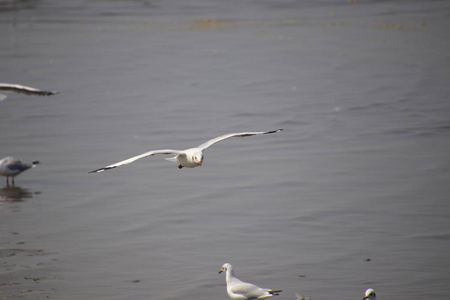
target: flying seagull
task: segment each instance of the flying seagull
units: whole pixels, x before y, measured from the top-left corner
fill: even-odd
[[[212,145],[226,139],[234,137],[243,137],[257,135],[274,133],[282,131],[282,129],[278,129],[273,131],[257,132],[247,132],[226,134],[215,138],[208,141],[194,148],[190,148],[185,150],[171,150],[173,149],[156,150],[150,151],[142,154],[99,169],[94,170],[88,173],[96,173],[115,168],[119,166],[131,163],[137,160],[148,156],[152,156],[156,154],[164,154],[168,155],[172,154],[176,156],[170,158],[166,158],[166,160],[178,163],[178,168],[180,169],[184,167],[191,168],[197,167],[201,165],[203,161],[203,151]]]
[[[39,162],[40,161],[35,161],[31,163],[25,163],[18,159],[9,156],[4,158],[0,160],[0,175],[5,176],[6,176],[6,183],[8,187],[9,185],[9,177],[13,178],[12,179],[12,185],[14,186],[15,182],[14,181],[14,177],[26,170],[36,166]]]
[[[227,292],[229,296],[232,300],[262,299],[272,297],[279,294],[282,290],[273,290],[259,287],[255,285],[241,281],[235,275],[231,264],[225,263],[220,270],[219,274],[225,271],[226,272]]]
[[[9,91],[13,91],[19,93],[23,93],[28,95],[32,95],[47,96],[58,94],[58,92],[56,91],[47,91],[41,90],[34,88],[16,84],[4,83],[0,83],[0,90]],[[7,96],[0,94],[0,100],[4,100]]]

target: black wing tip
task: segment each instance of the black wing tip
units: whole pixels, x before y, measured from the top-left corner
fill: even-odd
[[[110,169],[117,168],[115,167],[106,167],[98,169],[88,172],[88,174],[93,173],[99,173]]]
[[[33,160],[32,165],[40,164],[40,162],[38,161],[34,161]]]
[[[264,133],[267,134],[280,132],[284,129],[276,129],[278,130],[268,131]]]
[[[0,87],[0,90],[7,90],[22,94],[31,95],[45,96],[49,96],[59,94],[59,91],[49,91],[36,89],[24,86],[20,88],[14,87]]]
[[[273,290],[268,292],[273,295],[279,295],[280,292],[281,294],[282,290]]]
[[[21,93],[32,95],[30,94],[37,94],[39,96],[50,96],[54,95],[59,94],[59,91],[45,91],[31,92],[31,93],[27,91],[25,91]]]

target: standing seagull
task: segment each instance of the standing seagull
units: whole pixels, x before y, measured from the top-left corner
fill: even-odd
[[[89,172],[90,173],[102,172],[106,170],[115,168],[119,166],[131,163],[143,157],[152,156],[156,154],[174,154],[177,156],[170,158],[166,158],[166,160],[179,163],[178,169],[180,169],[184,167],[191,168],[197,167],[201,165],[203,161],[203,151],[212,145],[223,140],[233,137],[243,137],[257,135],[274,133],[282,131],[282,129],[277,129],[279,130],[260,132],[247,132],[226,134],[215,138],[208,141],[194,148],[183,150],[173,150],[169,149],[159,150],[150,151],[114,164]]]
[[[370,288],[365,291],[365,295],[363,299],[364,300],[376,300],[376,294],[374,290]]]
[[[0,83],[0,90],[11,91],[13,91],[19,93],[23,93],[29,95],[34,95],[45,96],[54,95],[58,93],[57,91],[48,91],[40,90],[35,88],[19,85],[18,84]],[[0,100],[4,100],[7,96],[0,94]]]
[[[226,270],[227,293],[231,299],[241,300],[254,299],[263,299],[271,297],[275,295],[279,295],[282,290],[273,290],[259,287],[255,285],[241,281],[235,275],[231,264],[225,263],[220,270],[219,274]]]
[[[35,161],[30,164],[31,163],[25,163],[20,160],[13,157],[6,157],[0,160],[0,175],[5,176],[6,176],[6,183],[8,187],[9,185],[9,177],[13,178],[12,179],[12,185],[14,186],[15,182],[14,181],[14,177],[26,170],[36,166],[39,162],[40,161]]]

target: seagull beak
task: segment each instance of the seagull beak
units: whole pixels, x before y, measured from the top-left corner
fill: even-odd
[[[201,165],[202,165],[202,161],[198,161],[198,164]]]
[[[223,269],[220,269],[222,270],[219,270],[218,274],[219,272],[219,274],[223,272]]]

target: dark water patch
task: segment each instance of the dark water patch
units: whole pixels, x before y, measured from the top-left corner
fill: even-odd
[[[32,198],[35,193],[31,191],[32,190],[26,188],[22,188],[18,186],[13,186],[9,187],[5,187],[1,189],[0,190],[0,202],[21,202],[26,200],[24,199],[28,199]]]

